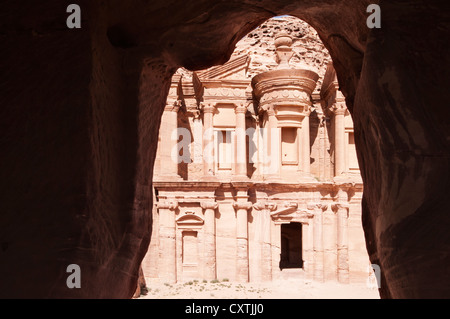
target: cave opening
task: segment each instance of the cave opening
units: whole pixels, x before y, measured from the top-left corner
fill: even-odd
[[[233,281],[256,282],[281,278],[282,269],[302,269],[302,274],[320,281],[327,279],[349,284],[349,273],[353,282],[364,282],[369,275],[367,271],[368,258],[360,218],[363,186],[357,164],[348,160],[356,157],[355,149],[347,145],[353,135],[353,124],[338,84],[331,57],[314,29],[304,21],[292,16],[278,16],[264,22],[238,42],[229,60],[223,64],[196,71],[180,68],[173,75],[162,119],[153,177],[156,204],[152,210],[153,228],[149,249],[142,265],[147,279],[179,282],[191,277],[182,263],[194,246],[199,255],[196,275],[205,280],[227,278]],[[190,226],[198,233],[191,246],[181,246],[184,240],[180,231],[185,228],[184,215],[197,220]],[[335,203],[346,207],[351,225],[333,212]],[[160,235],[168,229],[172,232],[170,237]],[[339,272],[339,260],[346,263]],[[170,246],[174,251],[161,250]]]
[[[443,4],[419,1],[413,6],[397,1],[381,1],[382,28],[370,29],[366,22],[369,1],[332,2],[328,1],[193,1],[182,7],[176,2],[153,1],[104,3],[100,1],[81,1],[83,28],[75,30],[65,28],[66,6],[55,0],[47,0],[46,5],[9,2],[3,11],[6,21],[2,29],[2,68],[5,74],[2,85],[2,181],[1,202],[3,206],[1,240],[3,261],[0,265],[3,286],[2,297],[123,298],[132,296],[136,286],[139,266],[147,251],[153,253],[160,243],[152,236],[162,229],[165,235],[178,237],[180,228],[198,235],[186,238],[189,247],[197,246],[199,272],[210,279],[228,272],[235,277],[238,269],[247,269],[238,275],[243,280],[277,278],[281,225],[293,221],[302,223],[304,270],[319,279],[339,278],[347,280],[346,266],[353,268],[354,231],[362,221],[371,263],[378,266],[383,298],[449,297],[448,273],[450,239],[448,235],[449,143],[448,109],[442,101],[448,101],[448,65],[445,42],[449,34],[448,13]],[[331,80],[328,92],[341,91],[354,121],[354,132],[347,130],[346,111],[335,109],[335,117],[322,116],[315,110],[310,113],[310,142],[316,139],[321,147],[309,144],[309,170],[316,181],[336,185],[329,191],[313,187],[296,200],[274,186],[282,183],[259,181],[257,187],[245,189],[247,181],[231,181],[214,193],[207,187],[201,190],[192,188],[191,203],[183,197],[164,197],[165,190],[159,188],[152,203],[152,181],[160,119],[166,105],[167,92],[180,86],[171,83],[173,73],[181,66],[194,70],[209,68],[228,62],[237,41],[265,20],[283,12],[303,19],[316,29],[332,57],[339,83]],[[265,121],[291,135],[279,151],[289,153],[280,170],[273,177],[290,177],[292,184],[283,184],[290,194],[301,194],[295,175],[307,172],[307,143],[301,127],[296,132],[285,123],[280,128],[267,111],[253,123],[251,110],[244,117],[256,126]],[[205,119],[214,125],[215,106],[205,103],[201,110],[193,109],[192,136],[201,136]],[[143,268],[158,270],[168,265],[175,275],[180,268],[177,257],[162,253],[149,267],[143,262]],[[82,270],[82,289],[66,289],[67,266],[75,262]],[[364,196],[349,183],[335,183],[345,172],[357,172],[357,161],[364,180]],[[194,167],[184,162],[172,177],[187,186]],[[212,186],[215,166],[211,165],[203,179],[203,186]],[[246,167],[250,179],[260,174],[256,162]],[[189,100],[187,93],[179,104],[169,104],[183,112]],[[205,167],[193,146],[191,156],[196,157],[198,171]],[[153,215],[153,202],[159,211],[164,228]],[[327,134],[340,137],[335,145],[328,145]],[[354,150],[353,143],[359,149],[357,158],[344,154]],[[243,105],[235,108],[241,124]],[[227,259],[225,252],[239,257],[239,261]],[[337,145],[344,145],[344,153],[336,154]],[[232,164],[228,171],[244,171]],[[188,89],[190,83],[181,80],[181,87]],[[223,92],[239,92],[222,86]],[[289,104],[280,109],[286,116]],[[274,141],[284,134],[274,132]],[[354,209],[362,206],[361,217]],[[233,60],[238,65],[247,59]],[[220,249],[225,242],[231,248]]]

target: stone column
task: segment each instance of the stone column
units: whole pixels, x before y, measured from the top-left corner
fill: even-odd
[[[332,205],[332,209],[337,215],[337,269],[338,281],[341,283],[349,283],[349,271],[348,248],[348,222],[349,204],[340,202]]]
[[[204,244],[205,250],[204,254],[205,258],[205,264],[204,275],[206,280],[211,280],[216,279],[216,243],[215,239],[216,235],[215,224],[215,210],[218,206],[217,202],[212,201],[210,202],[201,202],[200,204],[204,212]]]
[[[314,278],[314,245],[313,247],[314,239],[314,207],[308,206],[309,211],[306,212],[306,217],[308,218],[307,222],[302,225],[303,228],[302,233],[303,239],[302,237],[302,242],[304,246],[305,255],[304,266],[305,275],[306,279],[310,281]]]
[[[193,122],[193,152],[194,154],[193,163],[201,165],[203,160],[203,148],[202,146],[203,132],[202,124],[200,116],[200,112],[201,111],[197,110],[193,113],[194,117]]]
[[[302,127],[298,127],[297,130],[297,138],[298,160],[297,171],[299,175],[302,175],[304,169],[303,166],[303,138],[304,140],[303,133],[303,129]]]
[[[339,176],[345,173],[345,168],[346,164],[345,159],[345,124],[344,119],[346,107],[344,102],[336,102],[333,108],[334,116],[334,125],[335,133],[334,131],[335,149],[335,176]]]
[[[159,214],[159,228],[160,251],[159,250],[160,266],[159,277],[165,282],[172,283],[176,283],[177,279],[176,272],[176,232],[175,211],[179,204],[175,201],[163,201],[157,202],[157,206]]]
[[[272,244],[271,242],[272,264],[272,280],[278,280],[280,277],[281,271],[279,267],[280,258],[281,252],[281,224],[278,224],[274,222],[271,222],[270,225],[271,234],[271,238]]]
[[[246,124],[246,119],[245,117],[247,109],[243,103],[235,108],[236,120],[236,169],[235,174],[237,178],[242,179],[248,179],[247,172],[246,135],[245,136]]]
[[[249,282],[249,267],[248,244],[248,209],[250,209],[253,203],[246,201],[237,201],[232,205],[236,210],[236,217],[237,221],[236,228],[236,243],[237,247],[236,258],[236,280],[240,282]]]
[[[314,210],[313,225],[313,245],[314,273],[313,277],[315,281],[324,282],[324,259],[323,236],[323,211],[327,210],[327,205],[314,203],[308,203],[308,210]]]
[[[175,151],[173,156],[172,153],[176,148],[177,140],[172,138],[176,132],[178,125],[178,111],[181,105],[181,101],[176,101],[172,104],[166,105],[163,115],[162,123],[160,131],[161,141],[161,148],[160,146],[161,154],[161,176],[165,178],[174,179],[182,179],[178,174],[178,157]]]
[[[253,207],[260,212],[262,221],[260,230],[261,234],[260,238],[261,240],[260,244],[261,252],[260,262],[261,272],[261,281],[270,281],[272,278],[272,267],[271,234],[271,219],[270,212],[276,210],[277,206],[275,202],[260,201],[253,205]]]
[[[203,124],[204,128],[203,145],[203,173],[204,179],[209,179],[213,178],[214,174],[214,142],[213,119],[214,107],[212,104],[208,104],[202,103],[201,105],[203,110],[204,120]]]
[[[306,175],[310,175],[310,133],[309,116],[311,112],[310,110],[310,106],[307,106],[307,111],[304,118],[302,122],[302,150],[301,152],[302,156],[301,160],[303,173]]]

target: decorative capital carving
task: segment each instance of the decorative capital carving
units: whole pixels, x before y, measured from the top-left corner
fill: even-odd
[[[167,111],[178,112],[182,104],[182,101],[180,100],[175,100],[177,101],[173,101],[173,103],[170,103],[166,104],[166,106],[164,110]]]
[[[309,117],[313,110],[314,112],[315,108],[310,105],[305,105],[304,108],[303,112],[306,117]],[[308,101],[308,103],[312,103],[310,102]]]
[[[345,102],[337,102],[333,104],[333,106],[329,109],[336,115],[345,115],[345,113],[347,109]]]
[[[302,211],[302,212],[306,218],[313,218],[315,214],[314,213],[309,211],[310,210],[305,210],[307,211]]]
[[[196,120],[200,118],[200,110],[196,109],[197,110],[193,110],[192,113],[195,120],[196,118]]]
[[[267,112],[268,116],[275,116],[275,110],[273,106],[272,105],[267,108]]]
[[[314,210],[319,209],[323,211],[327,210],[328,206],[327,204],[312,202],[307,204],[307,209],[310,210]]]
[[[201,102],[200,104],[200,108],[202,109],[204,113],[213,113],[215,108],[213,104],[211,103],[207,103]]]
[[[245,105],[243,104],[239,104],[241,105],[237,105],[235,109],[235,113],[238,114],[245,114],[247,111],[247,109]]]
[[[217,209],[218,205],[218,203],[213,201],[209,201],[207,202],[200,202],[200,207],[201,205],[202,209],[206,210],[207,209],[213,209],[213,210]]]
[[[331,205],[331,207],[332,211],[336,213],[337,212],[340,210],[341,210],[345,209],[348,216],[349,206],[347,203],[338,202]]]
[[[247,210],[251,208],[252,207],[252,203],[250,202],[235,202],[234,201],[233,206],[236,210],[240,209],[244,209]]]
[[[157,202],[156,204],[158,209],[164,209],[175,210],[178,206],[178,202],[176,201],[163,201],[161,202]]]

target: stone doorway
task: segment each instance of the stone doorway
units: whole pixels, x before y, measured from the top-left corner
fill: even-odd
[[[280,265],[280,270],[291,268],[303,268],[302,243],[302,224],[297,222],[291,222],[290,224],[281,224],[281,244]]]

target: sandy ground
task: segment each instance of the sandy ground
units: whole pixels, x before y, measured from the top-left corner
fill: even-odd
[[[147,281],[148,293],[142,296],[138,299],[168,299],[172,298],[177,299],[379,299],[378,289],[370,288],[365,284],[352,284],[346,285],[333,282],[317,283],[319,282],[311,282],[301,279],[289,279],[270,282],[260,283],[237,283],[225,281],[216,281],[210,282],[193,280],[188,282],[174,284],[151,282]]]

